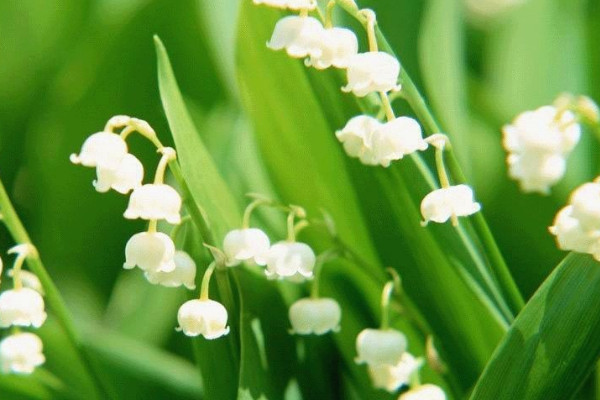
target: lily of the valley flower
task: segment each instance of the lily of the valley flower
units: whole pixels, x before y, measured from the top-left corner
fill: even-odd
[[[117,134],[109,132],[99,132],[92,135],[85,140],[79,155],[73,153],[70,157],[71,162],[75,164],[80,164],[87,167],[99,167],[111,169],[117,168],[119,164],[128,151],[126,142]]]
[[[260,5],[262,4],[273,7],[282,9],[299,10],[313,10],[316,8],[317,4],[315,0],[253,0],[254,4]]]
[[[126,154],[116,168],[108,168],[100,166],[97,167],[97,180],[92,183],[98,192],[108,192],[111,188],[120,193],[126,194],[132,190],[141,186],[144,174],[144,168],[141,162],[136,157],[131,154]]]
[[[345,28],[334,27],[325,29],[321,33],[317,45],[318,50],[313,51],[305,63],[307,66],[311,66],[317,69],[325,69],[332,66],[338,68],[346,68],[351,58],[358,53],[358,41],[356,35],[352,30]]]
[[[209,299],[201,300],[189,300],[181,306],[178,312],[178,320],[179,326],[178,331],[182,331],[185,335],[194,337],[201,335],[208,339],[216,339],[229,333],[229,328],[227,325],[228,314],[224,306],[220,303]]]
[[[348,84],[341,89],[346,92],[350,92],[359,97],[363,97],[374,92],[386,92],[399,90],[398,80],[400,71],[400,65],[397,59],[389,54],[384,52],[368,52],[354,55],[349,59],[347,67],[347,74]]]
[[[148,281],[153,284],[158,284],[167,287],[178,287],[182,285],[191,290],[196,289],[195,280],[197,269],[196,264],[189,254],[183,251],[176,251],[173,260],[176,268],[168,272],[161,271],[151,272],[146,272],[145,275]]]
[[[338,303],[334,299],[328,298],[305,298],[297,301],[289,308],[289,317],[292,327],[293,333],[304,335],[314,334],[317,335],[322,335],[330,331],[338,332],[341,319],[341,309]]]
[[[374,386],[379,389],[383,389],[391,393],[393,393],[403,386],[409,385],[412,376],[418,371],[422,364],[422,360],[416,358],[408,352],[402,354],[400,362],[395,365],[384,365],[368,366],[369,373]]]
[[[265,257],[270,247],[270,241],[268,237],[262,230],[255,228],[247,228],[245,229],[239,229],[230,231],[224,238],[223,249],[227,259],[227,266],[235,266],[244,261],[252,261],[259,265],[265,265],[266,262]]]
[[[0,294],[0,327],[6,328],[12,326],[19,326],[39,328],[45,321],[47,316],[45,309],[44,301],[41,295],[36,291],[29,288],[24,287],[6,291]]]
[[[299,16],[288,16],[278,20],[271,38],[267,45],[271,50],[280,50],[285,49],[288,55],[295,58],[304,58],[312,55],[319,56],[322,54],[320,46],[320,42],[324,29],[320,21],[313,17]]]
[[[282,279],[285,278],[295,280],[301,280],[312,277],[316,259],[314,252],[307,244],[298,242],[281,241],[272,246],[265,256],[267,268],[265,272],[268,277],[273,279],[278,278]]]
[[[408,391],[404,393],[400,396],[398,400],[446,400],[446,396],[443,390],[439,387],[435,385],[431,384],[424,384]]]
[[[158,220],[163,219],[172,224],[179,224],[181,220],[180,211],[182,203],[182,199],[175,189],[168,185],[164,184],[146,184],[135,189],[130,196],[128,207],[124,214],[125,218],[132,219],[140,218],[148,220]]]
[[[24,270],[19,270],[20,279],[24,287],[29,288],[34,290],[44,296],[44,290],[42,285],[38,277],[34,274],[28,271]],[[14,278],[14,269],[10,269],[7,273],[9,277]],[[1,268],[0,271],[1,273]]]
[[[359,158],[362,163],[366,165],[377,165],[378,163],[372,149],[372,137],[374,132],[382,125],[380,121],[375,118],[365,115],[361,115],[353,117],[349,120],[343,129],[336,132],[336,137],[342,144],[345,151],[350,157]]]
[[[372,135],[372,142],[374,157],[381,166],[388,167],[392,161],[401,159],[406,155],[413,153],[419,150],[425,150],[428,146],[427,142],[423,139],[421,127],[415,119],[407,117],[400,117],[381,125]]]
[[[439,223],[444,223],[454,216],[455,217],[469,216],[481,210],[481,205],[474,201],[473,191],[468,185],[460,184],[462,185],[451,186],[435,190],[425,196],[421,203],[421,211],[425,224],[431,221]]]
[[[364,329],[358,336],[356,342],[357,355],[356,363],[365,363],[371,366],[377,366],[388,365],[392,366],[396,365],[401,361],[402,357],[406,350],[407,346],[407,338],[400,332],[393,329]]]
[[[127,243],[125,251],[126,255],[126,260],[124,264],[124,269],[131,269],[137,266],[144,271],[149,273],[164,272],[170,272],[176,269],[176,265],[174,260],[175,252],[175,246],[171,238],[166,234],[159,232],[141,232],[132,236]]]
[[[0,370],[4,373],[31,374],[36,368],[45,362],[45,358],[42,352],[43,348],[43,344],[40,338],[32,333],[25,332],[14,334],[3,339],[0,343]]]

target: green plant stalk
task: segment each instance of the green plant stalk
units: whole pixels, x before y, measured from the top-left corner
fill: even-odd
[[[65,332],[69,342],[73,347],[80,358],[86,369],[86,373],[94,384],[99,398],[115,398],[99,376],[92,360],[80,337],[70,314],[62,297],[43,264],[37,251],[35,254],[30,254],[26,260],[28,265],[33,272],[38,277],[45,292],[46,301],[52,310],[59,323]],[[0,181],[0,209],[2,213],[2,219],[8,230],[15,241],[20,244],[33,244],[29,236],[16,212],[1,180]]]
[[[512,312],[516,315],[524,305],[524,300],[511,274],[484,218],[481,213],[477,213],[472,217],[474,227],[479,236],[494,273],[507,299]],[[430,133],[441,133],[442,131],[432,112],[428,106],[424,98],[405,69],[402,67],[400,75],[402,86],[401,93],[419,119]],[[448,166],[453,179],[459,184],[467,181],[450,145],[446,148]],[[353,0],[337,0],[337,4],[341,7],[351,16],[363,24],[367,22],[365,17],[359,13],[359,8]],[[382,49],[391,54],[396,55],[379,27],[375,24],[376,35]]]

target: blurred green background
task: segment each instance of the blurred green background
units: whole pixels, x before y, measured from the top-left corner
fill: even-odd
[[[122,272],[124,243],[145,225],[121,218],[128,199],[115,193],[97,194],[92,187],[93,171],[69,164],[69,154],[77,152],[86,136],[101,129],[110,115],[125,114],[148,120],[166,143],[171,141],[158,92],[153,34],[158,34],[167,47],[177,79],[201,132],[223,175],[241,200],[243,192],[271,190],[240,104],[235,69],[236,0],[0,0],[0,175],[43,258],[82,328],[103,338],[101,327],[129,339],[191,358],[188,340],[174,332],[175,310],[185,297],[184,292],[149,287],[138,274]],[[501,12],[486,16],[469,7],[455,7],[456,0],[364,0],[359,4],[375,9],[380,25],[406,68],[426,94],[446,128],[455,133],[459,155],[483,205],[485,215],[522,292],[528,298],[564,255],[557,250],[547,228],[575,185],[592,179],[598,171],[598,144],[587,134],[569,161],[569,174],[550,196],[523,195],[507,177],[499,128],[520,112],[550,103],[563,90],[600,100],[600,2],[596,0],[527,0]],[[179,389],[151,380],[147,375],[131,376],[123,365],[115,365],[114,379],[130,390],[132,398],[193,397],[195,388]],[[131,146],[151,172],[156,158],[149,146],[136,139]],[[48,367],[67,362],[52,356],[52,320],[47,329]],[[3,229],[0,249],[3,253],[12,243]],[[437,13],[425,13],[429,6],[436,6]]]

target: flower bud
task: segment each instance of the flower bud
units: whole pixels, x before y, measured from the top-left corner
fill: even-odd
[[[171,238],[166,234],[159,232],[141,232],[132,236],[127,243],[125,251],[126,256],[126,260],[124,264],[124,269],[131,269],[137,266],[144,271],[149,273],[162,272],[171,272],[177,267],[174,260],[175,252],[175,246]]]
[[[383,329],[365,329],[357,336],[356,345],[358,356],[356,360],[357,363],[366,363],[371,366],[391,365],[390,366],[396,365],[400,362],[407,347],[407,339],[401,332],[391,329],[381,330]]]
[[[398,400],[446,400],[446,396],[443,390],[439,387],[435,385],[431,384],[425,384],[412,389],[409,391],[404,393],[400,396]]]
[[[144,169],[142,164],[136,157],[131,154],[126,154],[119,164],[116,169],[106,168],[99,166],[97,168],[97,180],[92,183],[98,192],[106,192],[112,188],[119,193],[126,194],[132,190],[141,186],[144,174]]]
[[[44,301],[41,295],[33,289],[24,287],[18,289],[8,290],[0,294],[0,327],[6,328],[12,326],[31,326],[35,328],[42,326],[46,319],[47,315],[45,309]]]
[[[397,59],[389,54],[384,52],[368,52],[354,55],[349,59],[347,67],[347,74],[348,84],[341,89],[346,92],[350,92],[359,97],[363,97],[370,93],[377,92],[386,92],[399,90],[398,80],[400,71],[400,65]]]
[[[400,117],[381,125],[373,134],[372,141],[374,157],[383,167],[388,167],[392,161],[400,159],[407,155],[419,150],[424,150],[429,146],[422,136],[422,131],[418,122],[412,118],[406,117]]]
[[[265,272],[268,278],[287,278],[297,280],[301,280],[312,277],[316,259],[314,252],[309,246],[303,243],[282,241],[272,246],[266,255],[266,263],[267,267]]]
[[[43,348],[43,344],[40,338],[36,334],[26,332],[14,334],[3,339],[0,343],[0,370],[4,373],[31,374],[35,368],[41,365],[45,362],[45,358],[42,352]]]
[[[421,203],[421,210],[425,223],[431,221],[439,223],[444,223],[453,216],[467,216],[478,212],[481,208],[480,204],[473,201],[473,190],[467,185],[459,185],[435,190],[425,196]]]
[[[128,150],[126,142],[117,134],[108,132],[99,132],[92,135],[85,140],[79,155],[73,153],[70,157],[71,162],[75,164],[80,164],[87,167],[95,167],[99,166],[105,168],[112,169],[117,167],[123,158],[127,154]]]
[[[422,360],[416,358],[407,352],[401,355],[401,359],[399,363],[395,365],[382,365],[368,366],[369,374],[373,383],[374,387],[393,393],[403,386],[409,385],[412,375],[418,371],[422,364]]]
[[[146,272],[145,276],[148,281],[153,284],[158,284],[167,287],[178,287],[183,285],[190,290],[196,289],[195,280],[197,268],[193,259],[185,251],[176,251],[174,257],[175,269],[169,272],[160,271],[152,272]]]
[[[44,296],[44,290],[42,285],[38,277],[34,274],[28,271],[24,270],[19,271],[20,278],[24,287],[29,288],[34,290]],[[7,271],[9,277],[14,278],[14,268]]]
[[[271,39],[266,46],[273,50],[280,50],[285,49],[289,56],[295,58],[302,58],[310,56],[313,54],[320,55],[321,51],[319,45],[321,36],[324,29],[321,23],[316,18],[299,16],[287,16],[278,21],[274,29]]]
[[[132,193],[130,198],[128,207],[124,214],[124,218],[131,219],[141,218],[148,220],[156,220],[163,219],[172,224],[179,224],[181,220],[180,213],[182,202],[180,195],[171,186],[164,184],[146,184],[135,189]]]
[[[358,41],[354,32],[351,29],[334,27],[323,30],[317,43],[318,51],[314,51],[306,61],[305,64],[313,67],[317,69],[325,69],[333,66],[337,68],[346,68],[351,57],[357,54],[358,50]]]
[[[255,228],[249,228],[229,231],[224,239],[223,247],[227,260],[227,266],[235,266],[244,261],[252,261],[259,265],[265,265],[266,262],[265,257],[270,247],[270,241],[268,237],[262,230]]]
[[[334,300],[330,298],[304,298],[295,302],[289,309],[289,317],[292,327],[293,333],[304,335],[314,334],[318,335],[322,335],[330,331],[338,332],[341,318],[341,310],[339,304]]]
[[[216,339],[229,333],[229,327],[226,326],[228,317],[227,311],[221,303],[209,299],[207,300],[192,300],[188,301],[181,306],[178,312],[178,320],[179,324],[178,331],[183,331],[185,335],[194,337],[200,335],[204,336],[207,339]]]

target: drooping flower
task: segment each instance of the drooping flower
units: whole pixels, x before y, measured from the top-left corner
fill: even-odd
[[[30,374],[39,366],[45,362],[45,358],[42,352],[43,348],[43,344],[40,338],[36,334],[25,332],[14,334],[3,339],[0,343],[0,368],[3,373]]]
[[[296,11],[301,10],[314,10],[317,5],[315,0],[253,0],[254,4],[260,5],[262,4],[273,7],[283,9],[288,9]]]
[[[370,93],[377,92],[385,92],[399,90],[398,80],[400,71],[400,65],[397,59],[385,52],[368,52],[354,55],[349,59],[347,67],[347,74],[348,84],[341,89],[346,92],[350,92],[359,97],[363,97]]]
[[[267,45],[271,50],[280,50],[285,49],[289,56],[295,58],[304,58],[313,55],[317,56],[321,55],[320,41],[323,34],[324,29],[320,21],[313,17],[297,16],[286,16],[278,21],[275,27],[271,38]]]
[[[175,258],[175,246],[171,238],[166,234],[159,232],[141,232],[132,236],[127,243],[125,251],[126,255],[126,260],[124,264],[124,269],[132,269],[137,266],[144,271],[149,273],[162,272],[170,272],[176,269]]]
[[[164,184],[146,184],[135,189],[130,196],[128,207],[124,214],[125,218],[132,219],[140,218],[148,220],[156,220],[163,219],[172,224],[179,224],[181,220],[180,211],[182,203],[182,199],[175,189],[168,185]]]
[[[379,389],[383,389],[391,393],[396,392],[401,386],[409,385],[412,375],[418,371],[422,364],[422,360],[416,358],[408,352],[402,354],[400,362],[395,365],[384,365],[368,366],[369,373],[374,386]]]
[[[408,391],[404,393],[400,396],[398,400],[446,400],[446,396],[443,390],[439,387],[435,385],[431,384],[424,384]]]
[[[29,288],[23,287],[18,289],[8,290],[0,294],[0,327],[6,328],[12,326],[19,326],[39,328],[45,322],[47,315],[45,311],[45,305],[42,296],[36,291]]]
[[[365,115],[360,115],[354,117],[349,120],[343,129],[336,132],[337,139],[342,143],[345,151],[350,157],[359,158],[362,163],[366,165],[377,165],[378,161],[373,153],[372,144],[372,137],[375,131],[382,125],[380,121],[375,118]]]
[[[145,276],[150,283],[157,284],[167,287],[178,287],[182,285],[191,290],[195,290],[195,280],[197,269],[196,264],[189,254],[183,251],[176,251],[173,260],[176,268],[168,272],[160,271],[152,272],[146,271]]]
[[[270,248],[265,257],[267,267],[265,272],[268,277],[273,279],[278,278],[285,278],[295,280],[300,280],[312,277],[316,259],[315,255],[312,249],[306,244],[298,242],[291,242],[283,241],[277,243]]]
[[[119,164],[128,151],[126,142],[117,134],[109,132],[99,132],[92,135],[85,140],[79,155],[73,153],[70,157],[71,162],[75,164],[80,164],[87,167],[99,167],[111,169],[117,168]]]
[[[201,335],[208,339],[216,339],[229,333],[229,328],[227,325],[228,314],[226,309],[221,303],[209,299],[205,300],[192,300],[188,301],[181,306],[178,312],[178,320],[179,326],[178,331],[183,331],[185,335],[194,337]]]
[[[569,202],[572,206],[572,216],[579,221],[584,230],[596,230],[600,229],[600,182],[593,182],[591,183],[585,183],[574,190],[570,197]]]
[[[125,194],[136,188],[141,186],[144,174],[144,169],[142,164],[136,157],[131,154],[126,154],[121,161],[116,169],[106,168],[99,166],[97,168],[97,179],[92,183],[98,192],[108,192],[111,188],[120,193]]]
[[[384,167],[388,167],[392,161],[400,159],[407,155],[415,152],[419,150],[425,150],[428,146],[427,142],[423,139],[421,127],[417,121],[412,118],[406,117],[399,117],[378,127],[373,134],[372,138],[373,154],[378,163]]]
[[[556,238],[559,248],[563,250],[574,251],[584,253],[594,253],[598,243],[600,243],[600,229],[587,231],[583,229],[579,219],[573,218],[573,206],[571,205],[565,207],[558,212],[552,225],[549,230]],[[600,259],[600,253],[596,256]]]
[[[435,190],[426,195],[421,204],[421,211],[425,224],[431,221],[439,223],[444,223],[454,216],[459,217],[471,215],[481,210],[481,205],[474,201],[473,190],[467,185],[462,184],[460,185],[452,186]]]
[[[270,247],[270,241],[268,237],[262,230],[254,228],[232,230],[225,236],[223,246],[224,252],[227,258],[227,266],[235,266],[244,261],[252,261],[259,265],[265,265],[266,262],[265,257]]]
[[[330,331],[338,331],[341,318],[341,309],[338,303],[334,299],[328,298],[304,298],[295,302],[289,309],[289,317],[292,327],[293,333],[304,335],[314,334],[317,335],[322,335]]]
[[[358,54],[358,41],[356,35],[352,30],[345,28],[334,27],[323,30],[317,44],[318,51],[313,51],[305,63],[307,66],[311,66],[317,69],[325,69],[332,66],[338,68],[346,68],[352,56]]]
[[[356,342],[357,355],[356,363],[365,363],[371,366],[375,366],[388,365],[392,366],[396,365],[401,361],[402,357],[406,350],[407,346],[407,341],[405,336],[399,331],[392,329],[364,329],[358,336]]]

